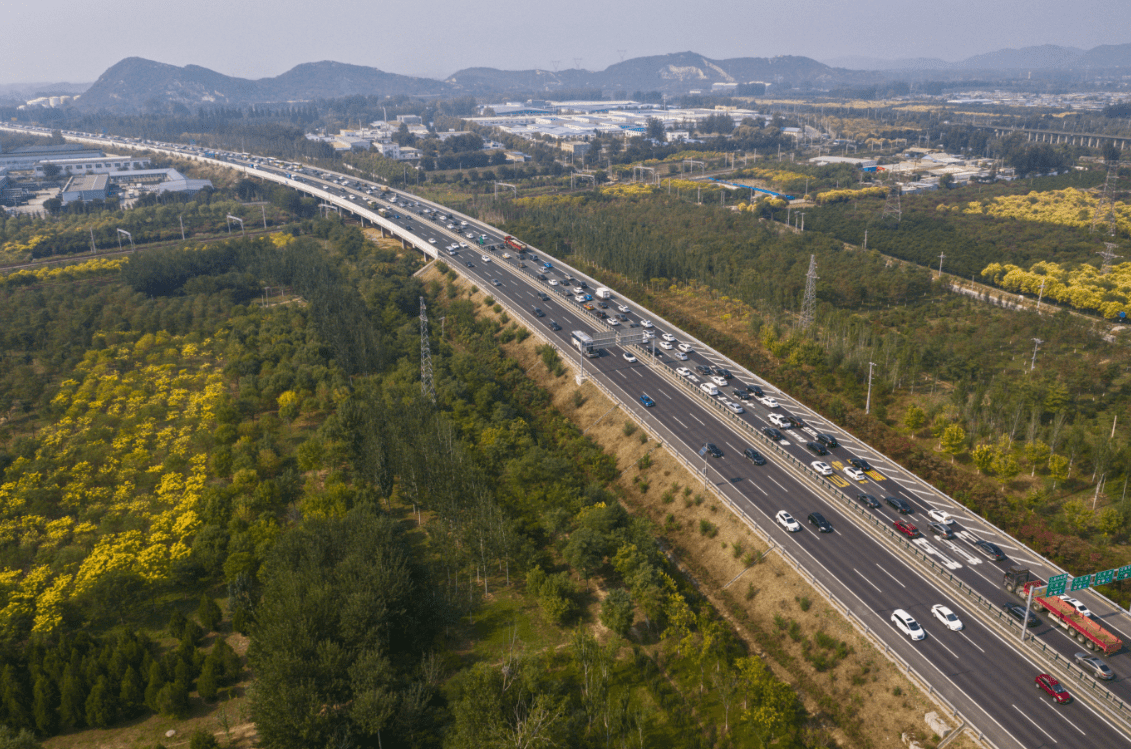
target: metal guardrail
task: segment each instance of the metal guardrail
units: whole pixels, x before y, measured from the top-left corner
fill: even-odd
[[[802,565],[788,550],[773,541],[767,531],[745,513],[712,482],[708,482],[709,491],[761,539],[770,548],[775,549],[793,570],[808,583],[848,620],[851,625],[886,657],[918,683],[931,699],[963,725],[969,727],[972,737],[992,749],[997,747],[980,729],[974,735],[972,722],[942,694],[934,689],[933,684],[890,647],[846,604]],[[619,396],[597,379],[587,377],[610,401],[631,417],[659,444],[668,448],[668,453],[674,457],[694,476],[702,473],[679,451],[671,448],[675,440],[660,434],[659,429],[647,420],[638,417],[634,410]],[[556,342],[543,333],[539,326],[531,324],[525,311],[517,310],[505,300],[495,298],[496,303],[518,320],[522,320],[536,337],[557,351],[562,360],[580,373],[580,366],[573,359],[575,352],[565,350]],[[474,284],[475,280],[459,269],[461,275]],[[663,369],[668,369],[656,362]]]

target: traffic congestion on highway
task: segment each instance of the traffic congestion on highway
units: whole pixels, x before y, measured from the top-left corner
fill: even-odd
[[[633,302],[602,288],[594,279],[488,225],[402,191],[337,173],[240,154],[215,154],[173,144],[149,144],[71,134],[124,147],[165,148],[190,157],[215,159],[297,187],[379,224],[433,257],[440,258],[506,305],[530,327],[616,396],[620,403],[699,473],[704,485],[718,493],[825,586],[877,637],[930,682],[986,740],[999,747],[1128,746],[1131,728],[1099,703],[1099,690],[1077,695],[1074,682],[1051,670],[1017,639],[1021,630],[1092,677],[1118,701],[1131,701],[1131,658],[1123,647],[1106,656],[1035,608],[1026,616],[1026,601],[1002,586],[1010,568],[1025,568],[1044,581],[1061,570],[766,381]],[[1125,644],[1131,631],[1126,614],[1103,598],[1081,590],[1065,603]],[[1000,621],[972,605],[954,581],[990,602],[1006,617]],[[913,559],[904,541],[950,577],[950,584]],[[817,476],[840,492],[815,490]],[[891,530],[893,541],[876,532],[880,525]],[[1003,623],[1015,617],[1022,627]],[[590,348],[583,339],[603,342]]]

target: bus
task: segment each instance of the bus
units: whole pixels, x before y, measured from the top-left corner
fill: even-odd
[[[571,331],[571,340],[573,344],[582,354],[588,358],[596,358],[600,356],[600,350],[594,347],[593,339],[587,334],[581,331]]]

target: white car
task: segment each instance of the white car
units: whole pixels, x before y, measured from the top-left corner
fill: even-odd
[[[620,321],[614,318],[608,318],[610,319],[606,320],[607,324],[611,326],[618,326],[620,325]]]
[[[675,371],[679,376],[684,377],[688,377],[692,374],[690,370],[686,367],[678,367]]]
[[[801,530],[801,526],[799,522],[794,519],[787,511],[782,510],[776,513],[775,517],[777,522],[785,529],[789,532],[797,532]]]
[[[812,461],[810,466],[822,476],[833,476],[833,471],[830,465],[822,461]]]
[[[575,302],[579,303],[583,303],[586,301],[585,296],[581,294],[578,294],[574,296],[574,298]]]
[[[678,349],[686,353],[689,353],[693,351],[693,349],[691,345],[687,343],[678,343]]]
[[[768,408],[778,408],[779,404],[773,397],[769,396],[763,396],[763,397],[756,399],[761,403]]]
[[[436,244],[436,239],[434,238],[429,238],[429,240],[428,240],[430,244]]]
[[[668,350],[672,350],[674,346],[671,342],[664,340],[659,341],[659,346],[663,349]]]
[[[621,304],[616,308],[622,313],[630,313],[630,309],[627,305]]]
[[[700,378],[696,375],[692,373],[687,376],[687,379],[693,384],[697,385],[701,382]]]
[[[744,413],[744,409],[739,403],[735,402],[728,401],[724,404],[730,411],[736,414]]]
[[[927,510],[928,517],[933,521],[945,524],[952,524],[956,521],[949,513],[934,509]]]
[[[1060,595],[1059,598],[1074,607],[1078,613],[1085,617],[1091,617],[1092,613],[1085,604],[1076,599],[1066,595]]]
[[[646,329],[650,329],[653,328],[653,323],[649,320],[642,320],[641,322],[641,326]]]
[[[683,361],[688,361],[688,355],[681,351],[674,351],[673,356],[677,359]]]
[[[482,262],[490,262],[491,258],[490,257],[486,255],[482,255],[481,258]]]
[[[937,604],[932,606],[931,611],[933,615],[949,629],[953,631],[963,630],[964,626],[960,619],[946,606],[942,604]]]
[[[461,248],[467,248],[468,246],[469,245],[465,242],[462,242],[462,241],[458,243]]]
[[[548,284],[551,286],[558,286],[559,282],[555,279],[549,279]]]
[[[642,333],[644,340],[650,340],[655,338],[655,334],[653,332],[645,330]]]
[[[860,482],[866,481],[866,475],[860,470],[851,466],[846,466],[843,470],[846,475],[851,479]]]
[[[710,380],[720,387],[726,387],[727,383],[726,379],[721,376],[715,375],[710,377]]]
[[[669,333],[662,333],[661,337],[665,341],[671,342],[675,342],[676,340],[675,336]]]
[[[777,413],[771,413],[768,417],[769,421],[776,427],[780,429],[787,429],[791,427],[791,423],[783,416]]]
[[[896,609],[891,616],[891,620],[898,630],[904,633],[913,641],[917,641],[925,639],[925,632],[915,619],[907,612],[901,609]]]
[[[636,358],[631,352],[624,352],[623,357],[627,362],[634,363],[638,360]]]
[[[465,234],[466,238],[470,239],[474,239],[475,238],[473,233],[471,232],[469,232]]]

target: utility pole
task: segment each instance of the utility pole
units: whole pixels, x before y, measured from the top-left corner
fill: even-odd
[[[1035,362],[1039,346],[1046,341],[1035,337],[1031,339],[1035,342],[1031,363],[1031,373],[1035,368]]]
[[[265,231],[267,228],[267,224],[265,214],[265,208],[262,204],[261,206],[261,210],[263,221],[263,225]]]
[[[92,254],[96,252],[97,249],[93,235],[92,226],[90,229],[91,246],[91,250]]]
[[[1042,279],[1041,288],[1040,286],[1039,295],[1037,309],[1038,313],[1040,311],[1041,303],[1043,298],[1043,294],[1045,289],[1046,279]]]
[[[866,415],[870,413],[870,399],[872,384],[872,375],[875,364],[870,361],[869,365],[868,386],[866,402]]]
[[[182,237],[182,241],[185,241],[185,232],[183,222],[183,214],[179,216],[180,225]]]
[[[811,254],[811,259],[808,271],[806,275],[806,288],[801,310],[799,324],[802,330],[806,330],[814,322],[815,316],[815,285],[817,280],[815,255]]]
[[[939,272],[940,280],[942,274],[943,260],[946,258],[945,253],[940,253],[939,258]]]

